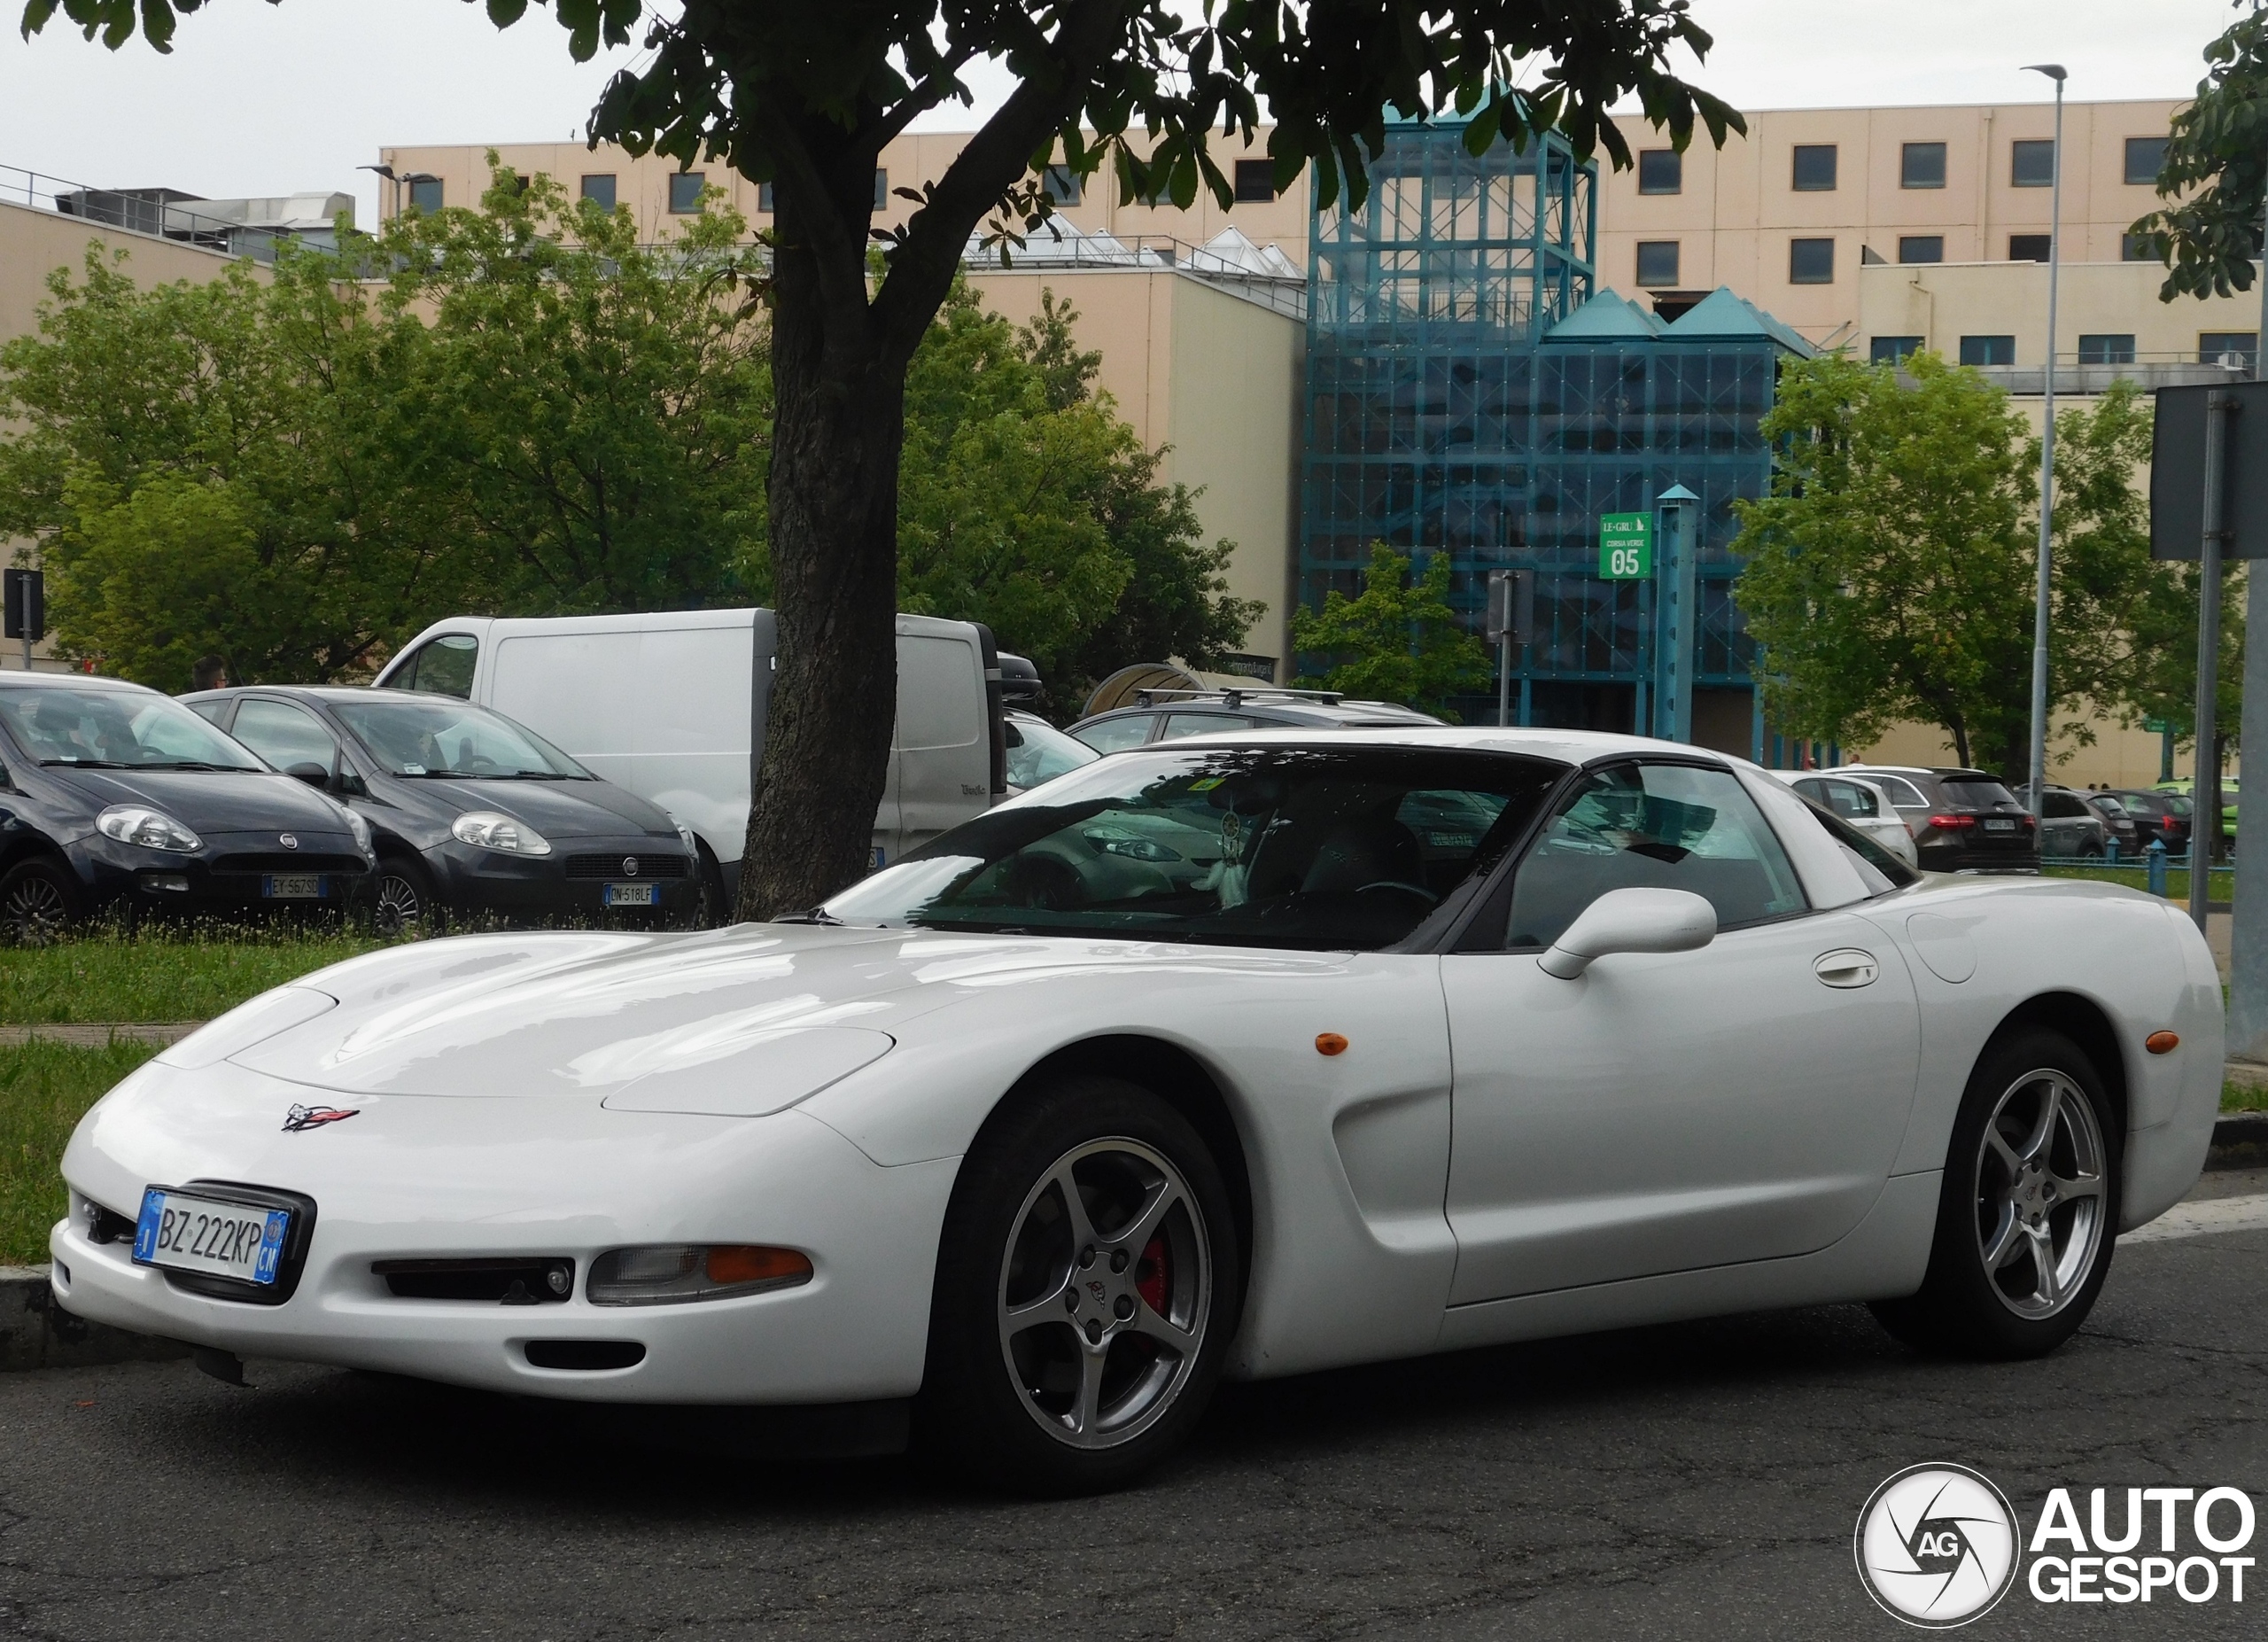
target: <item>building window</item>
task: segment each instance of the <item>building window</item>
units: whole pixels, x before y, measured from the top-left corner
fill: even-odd
[[[1959,347],[1959,362],[1965,366],[2006,366],[2014,364],[2014,339],[2012,335],[1971,335],[1961,337]]]
[[[1679,241],[1664,242],[1638,242],[1636,248],[1636,283],[1643,287],[1674,287],[1679,282]]]
[[[1235,200],[1239,203],[1270,203],[1278,197],[1276,184],[1274,161],[1267,160],[1240,160],[1235,162],[1233,178]]]
[[[1043,189],[1048,201],[1059,206],[1076,206],[1081,203],[1083,196],[1083,178],[1068,165],[1050,165],[1043,175]],[[882,208],[879,196],[882,191],[878,189],[877,210]]]
[[[2011,144],[2011,186],[2021,188],[2052,186],[2054,181],[2054,143],[2051,140],[2018,140]]]
[[[2051,260],[2051,235],[2042,234],[2011,235],[2008,243],[2008,260],[2012,261],[2046,262]]]
[[[758,183],[757,193],[757,211],[762,214],[772,214],[775,212],[774,183],[768,182]]]
[[[586,174],[580,179],[580,198],[595,204],[604,210],[612,210],[617,203],[617,177],[615,174]]]
[[[2128,232],[2121,236],[2121,260],[2127,261],[2162,261],[2155,244],[2155,237],[2149,234],[2139,234]]]
[[[1831,191],[1837,188],[1837,146],[1834,144],[1798,144],[1793,147],[1792,187],[1796,191]]]
[[[1938,263],[1944,261],[1944,239],[1942,236],[1930,235],[1926,236],[1901,236],[1899,240],[1898,261],[1902,264]]]
[[[680,214],[697,214],[701,207],[701,198],[705,184],[705,173],[679,172],[671,175],[669,179],[668,206],[669,213]]]
[[[442,209],[444,201],[444,185],[439,178],[426,177],[412,180],[409,184],[408,203],[410,207],[429,214],[437,213]]]
[[[2124,182],[2130,185],[2154,186],[2163,166],[2170,138],[2161,136],[2127,138],[2124,143]]]
[[[2099,334],[2082,334],[2078,339],[2078,362],[2083,365],[2132,364],[2135,361],[2135,336],[2130,333],[2102,333]]]
[[[887,209],[889,194],[887,168],[878,167],[874,173],[874,180],[872,210],[880,214]]]
[[[1682,153],[1674,150],[1642,150],[1638,157],[1639,192],[1645,195],[1674,195],[1682,192]]]
[[[1907,143],[1901,146],[1901,187],[1907,189],[1943,189],[1946,185],[1946,144],[1942,142],[1929,143]]]
[[[1790,241],[1790,284],[1814,284],[1833,283],[1835,241],[1830,237],[1795,238]]]
[[[1871,339],[1869,358],[1873,364],[1898,364],[1922,347],[1923,339],[1919,336],[1878,336]]]
[[[2257,333],[2251,331],[2201,332],[2199,339],[2198,363],[2227,365],[2233,358],[2243,371],[2249,375],[2255,369],[2258,339]]]

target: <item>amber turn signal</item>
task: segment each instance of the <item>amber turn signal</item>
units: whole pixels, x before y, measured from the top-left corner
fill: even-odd
[[[2180,1039],[2177,1034],[2170,1031],[2160,1031],[2148,1035],[2144,1045],[2150,1054],[2162,1054],[2171,1052],[2179,1046]]]
[[[1326,1056],[1334,1056],[1343,1053],[1348,1047],[1348,1038],[1334,1032],[1324,1032],[1317,1035],[1314,1044],[1318,1053]]]
[[[807,1280],[812,1273],[812,1261],[801,1252],[783,1248],[754,1246],[711,1246],[707,1251],[705,1265],[708,1280],[714,1284],[773,1283]]]

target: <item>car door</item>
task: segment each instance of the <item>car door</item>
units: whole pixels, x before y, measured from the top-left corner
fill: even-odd
[[[1794,868],[1760,812],[1728,770],[1674,762],[1635,761],[1587,771],[1518,867],[1499,950],[1455,952],[1442,965],[1452,1036],[1454,1136],[1448,1204],[1459,1250],[1453,1304],[1809,1252],[1850,1232],[1878,1195],[1898,1151],[1913,1098],[1920,1036],[1915,992],[1893,945],[1852,912],[1812,910]],[[1691,890],[1716,907],[1720,932],[1698,951],[1604,957],[1573,982],[1543,972],[1538,955],[1599,893],[1640,884]]]

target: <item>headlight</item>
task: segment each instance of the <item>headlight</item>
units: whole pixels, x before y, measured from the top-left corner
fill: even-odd
[[[372,830],[365,818],[351,808],[345,811],[347,822],[359,850],[366,856],[374,854],[374,839]]]
[[[586,1298],[593,1304],[627,1305],[688,1302],[742,1296],[804,1284],[812,1279],[813,1268],[808,1257],[795,1249],[755,1246],[662,1245],[614,1249],[601,1255],[592,1265],[586,1285]]]
[[[95,824],[100,834],[118,841],[169,852],[194,852],[203,847],[199,837],[186,827],[160,812],[143,805],[117,805],[100,813]]]
[[[688,857],[698,860],[698,848],[693,831],[687,824],[672,814],[669,814],[669,818]]]
[[[452,823],[452,834],[458,841],[501,852],[539,857],[551,852],[551,845],[533,829],[509,816],[493,812],[472,812],[460,816]]]

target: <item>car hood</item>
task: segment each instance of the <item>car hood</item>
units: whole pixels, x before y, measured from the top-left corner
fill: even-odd
[[[297,829],[346,834],[350,830],[343,808],[295,777],[268,772],[135,771],[94,770],[48,765],[41,772],[98,810],[116,805],[140,804],[158,809],[201,835]]]
[[[459,937],[401,946],[321,971],[210,1025],[159,1057],[179,1066],[231,1063],[337,1094],[478,1097],[602,1096],[610,1106],[755,1115],[790,1104],[887,1052],[905,1023],[985,988],[1053,971],[1123,969],[1188,958],[1192,949],[1134,942],[782,925],[745,925],[683,937],[592,930]],[[1229,953],[1203,948],[1213,961],[1277,969],[1336,967],[1338,960],[1314,953]]]
[[[497,811],[532,826],[548,840],[650,835],[676,839],[676,831],[666,813],[649,801],[603,780],[564,782],[425,776],[397,778],[457,813],[483,810]]]

